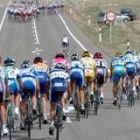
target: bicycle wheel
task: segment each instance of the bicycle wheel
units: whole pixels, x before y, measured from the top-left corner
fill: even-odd
[[[99,104],[99,91],[97,91],[99,90],[95,91],[94,96],[94,115],[96,115],[97,116]]]
[[[13,139],[12,138],[12,111],[9,107],[7,120],[8,121],[7,124],[8,122],[9,134],[9,140]]]
[[[79,99],[79,95],[77,90],[75,90],[75,94],[76,108],[76,120],[80,121],[80,106]]]
[[[30,99],[28,99],[27,108],[27,128],[29,140],[31,137],[31,125],[32,121],[31,114],[31,103]],[[29,96],[29,98],[30,98],[30,97]]]
[[[90,106],[89,97],[90,93],[89,95],[89,90],[88,85],[85,90],[85,118],[88,118]]]
[[[56,140],[59,140],[60,130],[60,129],[62,126],[62,112],[61,105],[59,104],[57,104],[56,111],[56,125],[55,123],[56,129]]]
[[[39,97],[37,100],[38,111],[38,115],[39,127],[40,131],[41,129],[41,125],[42,121],[41,123],[42,117],[43,113],[42,115],[41,103],[41,99]]]

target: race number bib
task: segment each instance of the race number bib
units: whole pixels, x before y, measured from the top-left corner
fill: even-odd
[[[8,71],[7,76],[8,74],[8,78],[16,78],[16,73],[13,71]]]

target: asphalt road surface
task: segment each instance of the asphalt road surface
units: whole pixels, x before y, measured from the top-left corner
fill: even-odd
[[[42,57],[49,63],[57,52],[62,52],[61,45],[62,36],[65,34],[69,35],[70,41],[70,53],[77,53],[81,54],[83,50],[82,49],[69,34],[66,29],[62,22],[57,14],[55,15],[45,15],[41,15],[39,19],[35,21],[35,25],[33,21],[24,23],[22,21],[21,23],[8,20],[8,18],[5,19],[4,24],[0,33],[0,54],[4,60],[7,56],[11,56],[15,58],[17,63],[17,68],[24,59],[28,59],[32,62],[34,57],[38,55]],[[108,82],[105,86],[104,92],[105,98],[105,103],[100,107],[99,111],[98,116],[94,116],[92,111],[88,119],[82,117],[79,123],[75,119],[74,111],[69,107],[68,116],[71,121],[65,123],[65,127],[62,132],[60,136],[60,140],[140,140],[140,101],[138,101],[133,108],[129,108],[124,104],[120,111],[112,105],[112,92],[111,87],[112,85]],[[93,53],[98,50],[102,51],[93,44],[78,28],[71,19],[65,12],[61,14],[67,24],[70,30],[75,37],[89,50]],[[51,140],[55,139],[55,136],[49,136],[48,131],[48,125],[43,125],[43,129],[39,131],[37,121],[32,130],[32,140]],[[21,132],[19,129],[19,122],[16,123],[17,127],[16,131],[13,135],[13,140],[27,140],[28,138],[26,132]],[[4,12],[4,8],[0,8],[0,21]],[[105,53],[104,56],[109,62],[110,59]],[[3,138],[5,140],[9,138]],[[34,30],[36,26],[36,31]]]

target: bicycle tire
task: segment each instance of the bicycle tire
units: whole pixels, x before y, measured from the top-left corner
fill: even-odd
[[[62,119],[62,114],[61,105],[57,105],[56,110],[56,114],[57,118],[56,121],[56,140],[59,140],[60,133],[60,129],[61,125],[60,127]]]
[[[85,103],[85,118],[88,118],[89,112],[89,108],[90,104],[89,99],[89,90],[87,86],[87,89],[85,91],[85,100],[86,98]]]
[[[94,115],[96,115],[97,117],[99,105],[99,93],[98,86],[96,90],[94,93]]]
[[[28,100],[27,109],[27,128],[29,140],[31,137],[31,109],[30,111],[31,107],[31,103],[29,98]]]
[[[79,97],[77,90],[75,92],[76,104],[76,120],[79,121],[80,121],[80,110]]]
[[[41,130],[42,124],[41,125],[42,115],[41,102],[40,98],[37,99],[38,111],[39,115],[38,116],[39,126],[40,131]]]
[[[9,134],[9,140],[13,139],[12,138],[12,118],[11,113],[12,113],[10,109],[8,111],[8,118],[7,116],[8,122]]]

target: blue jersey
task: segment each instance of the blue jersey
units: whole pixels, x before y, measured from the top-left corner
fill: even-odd
[[[35,81],[38,74],[37,73],[34,69],[30,67],[31,68],[24,68],[20,70],[20,72],[22,79],[23,82],[30,81],[36,82]]]
[[[13,66],[8,66],[4,68],[4,73],[6,77],[7,80],[8,78],[8,83],[9,89],[12,95],[13,93],[14,95],[18,93],[19,89],[19,87],[18,80],[22,78],[21,77],[19,70]]]
[[[36,63],[38,64],[34,64],[32,67],[36,70],[38,75],[37,76],[39,80],[39,83],[46,83],[48,79],[48,72],[47,74],[48,69],[47,65],[43,63]]]
[[[135,55],[129,54],[128,54],[124,56],[123,59],[126,65],[131,63],[132,64],[133,63],[134,65],[137,61],[137,59],[133,56]]]
[[[79,61],[72,61],[69,66],[70,74],[70,76],[73,72],[77,72],[83,74],[84,68],[81,62]]]
[[[125,70],[125,64],[123,58],[115,57],[113,57],[111,61],[111,66],[112,64],[113,71],[116,70]]]

